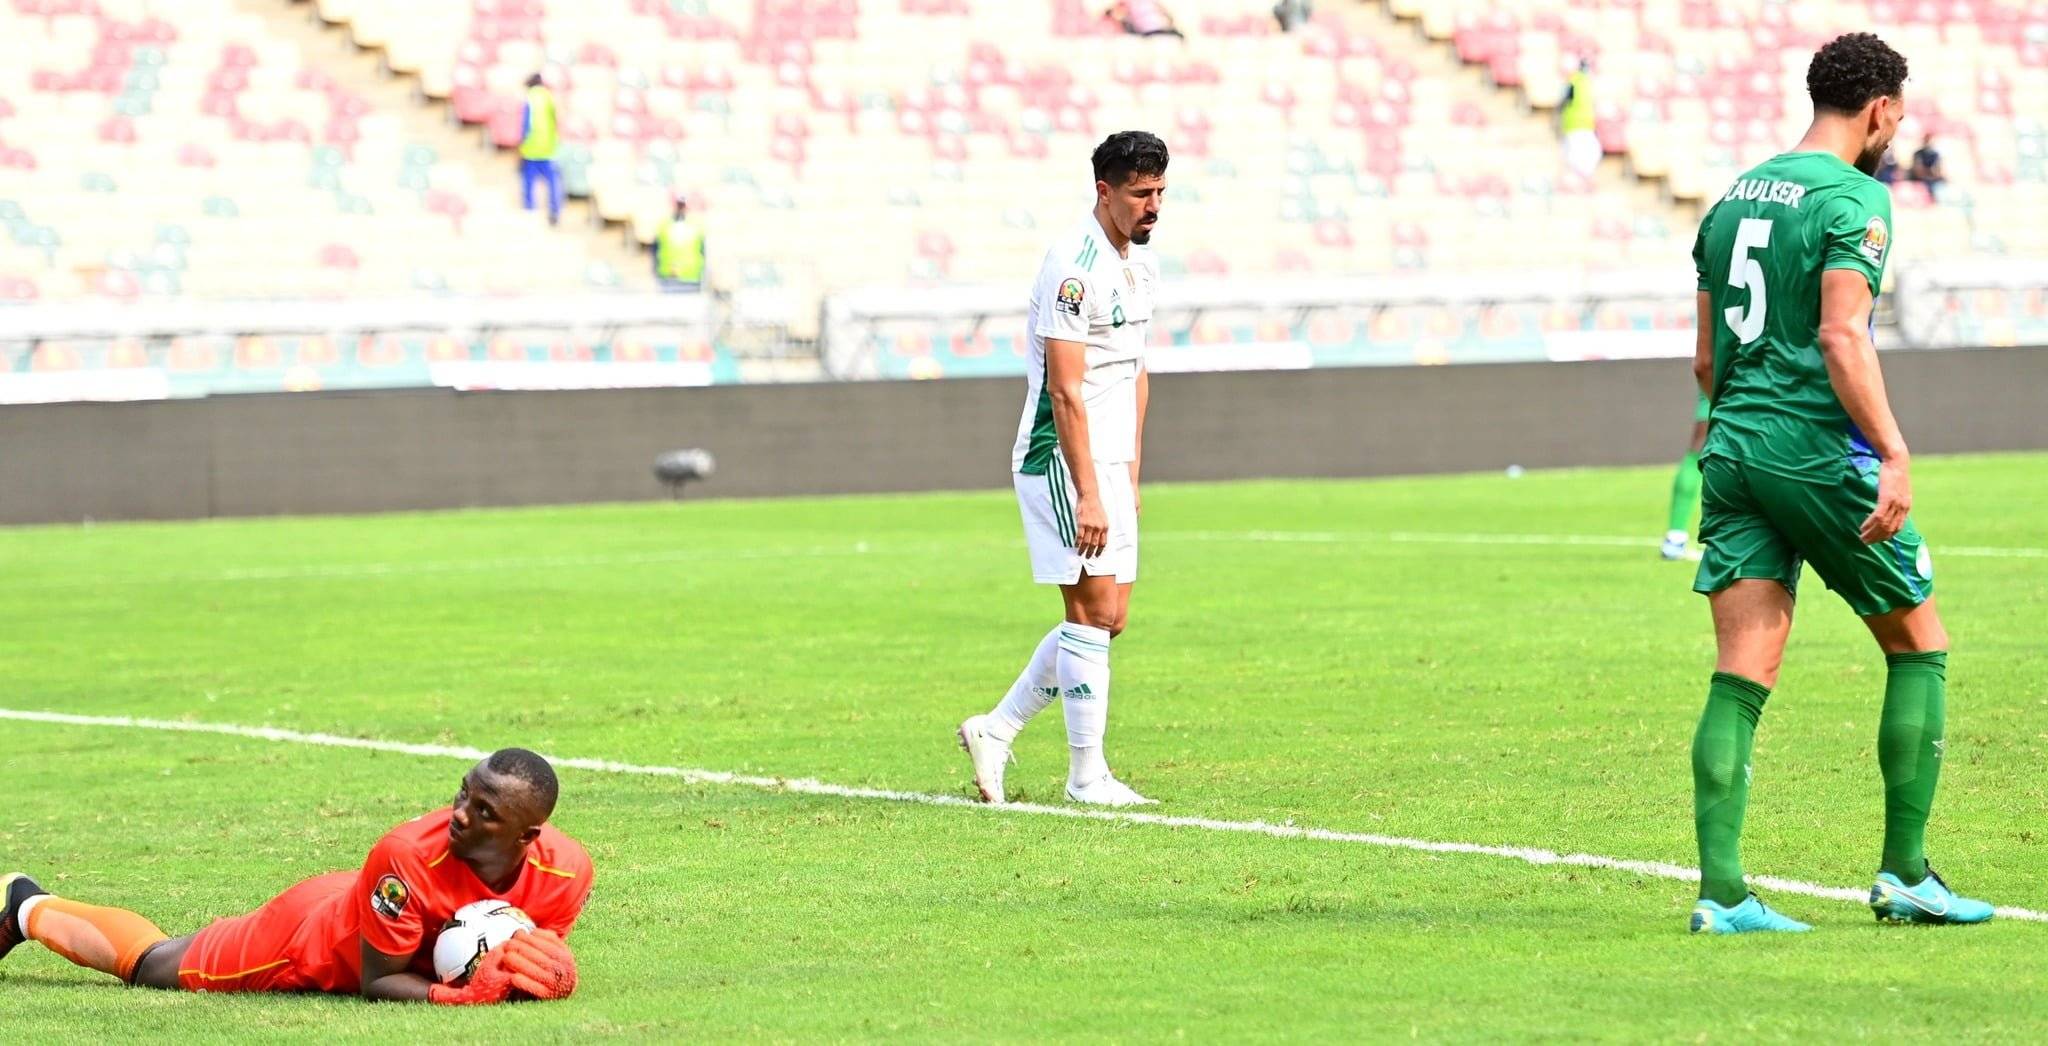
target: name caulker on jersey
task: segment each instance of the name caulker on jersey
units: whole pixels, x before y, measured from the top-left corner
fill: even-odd
[[[1743,178],[1735,181],[1724,196],[1723,200],[1749,200],[1783,204],[1796,210],[1807,191],[1807,187],[1791,181]]]

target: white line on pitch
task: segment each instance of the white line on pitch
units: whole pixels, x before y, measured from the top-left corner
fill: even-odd
[[[151,575],[105,575],[15,579],[17,585],[50,588],[99,587],[112,584],[140,584],[341,579],[503,571],[632,566],[695,562],[858,557],[873,554],[918,554],[975,549],[988,550],[1021,549],[1021,541],[993,539],[984,541],[924,542],[907,545],[860,542],[831,545],[725,549],[681,548],[631,553],[600,553],[459,560],[318,564],[238,568]],[[1420,532],[1409,531],[1361,532],[1255,530],[1239,531],[1161,531],[1146,534],[1146,542],[1253,543],[1354,545],[1415,544],[1494,546],[1652,548],[1661,539],[1611,535]],[[2048,547],[1933,546],[1935,557],[2048,559]]]
[[[1697,870],[1678,865],[1534,848],[1437,841],[1273,823],[1028,804],[1010,804],[994,807],[960,796],[838,785],[806,778],[782,778],[548,755],[554,766],[605,773],[665,777],[692,783],[741,787],[778,792],[961,808],[994,815],[1017,814],[1246,834],[1437,853],[1500,857],[1540,866],[1567,865],[1629,872],[1651,877],[1697,882]],[[388,741],[231,724],[0,709],[0,720],[227,735],[268,741],[306,744],[475,761],[490,753],[470,747]],[[1867,902],[1868,891],[1765,876],[1749,876],[1751,882],[1773,891],[1855,903]],[[2001,905],[1996,913],[2008,919],[2048,922],[2048,912]]]
[[[110,584],[308,580],[590,567],[628,566],[711,561],[738,561],[865,556],[871,552],[870,543],[862,541],[838,545],[726,549],[682,548],[633,553],[604,553],[455,560],[316,564],[237,568],[155,575],[67,576],[21,582],[52,588],[95,587]]]
[[[1404,531],[1372,532],[1290,531],[1253,530],[1249,531],[1165,531],[1146,535],[1145,540],[1176,540],[1231,543],[1371,544],[1375,543],[1561,547],[1570,546],[1645,548],[1658,546],[1662,539],[1612,535],[1420,532]],[[2048,547],[1953,546],[1929,544],[1936,557],[2048,559]]]

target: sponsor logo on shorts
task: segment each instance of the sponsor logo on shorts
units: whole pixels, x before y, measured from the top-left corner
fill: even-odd
[[[1070,278],[1063,281],[1059,288],[1056,306],[1070,315],[1079,315],[1084,298],[1084,288],[1079,280]]]
[[[1868,222],[1860,247],[1862,253],[1872,264],[1881,264],[1889,241],[1888,227],[1882,217],[1874,216]]]
[[[1932,581],[1934,574],[1930,551],[1924,544],[1919,550],[1916,561],[1917,572],[1922,579]]]
[[[377,881],[373,888],[371,899],[371,905],[378,914],[390,919],[396,919],[402,914],[410,898],[410,891],[406,884],[394,874],[386,874]]]

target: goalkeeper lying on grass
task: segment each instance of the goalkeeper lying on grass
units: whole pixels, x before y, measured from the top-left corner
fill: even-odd
[[[325,874],[300,882],[248,915],[222,919],[193,934],[170,939],[146,918],[132,912],[57,898],[20,872],[0,880],[0,958],[25,940],[34,940],[72,962],[145,987],[215,992],[329,992],[382,1000],[422,1000],[446,1004],[488,1004],[523,995],[544,999],[567,997],[577,984],[574,960],[563,941],[583,908],[591,887],[592,865],[582,846],[545,823],[557,802],[557,779],[545,758],[517,748],[498,751],[467,772],[452,805],[403,823],[380,838],[358,871]],[[540,929],[520,933],[490,952],[461,986],[435,983],[432,960],[434,936],[455,911],[470,902],[499,898],[528,912]]]

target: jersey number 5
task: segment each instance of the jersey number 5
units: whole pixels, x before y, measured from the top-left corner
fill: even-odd
[[[1730,287],[1748,288],[1750,299],[1747,311],[1737,305],[1724,309],[1724,319],[1743,345],[1753,341],[1764,331],[1767,303],[1765,277],[1760,260],[1750,257],[1750,251],[1768,248],[1773,221],[1769,219],[1743,218],[1738,226],[1728,280]]]

